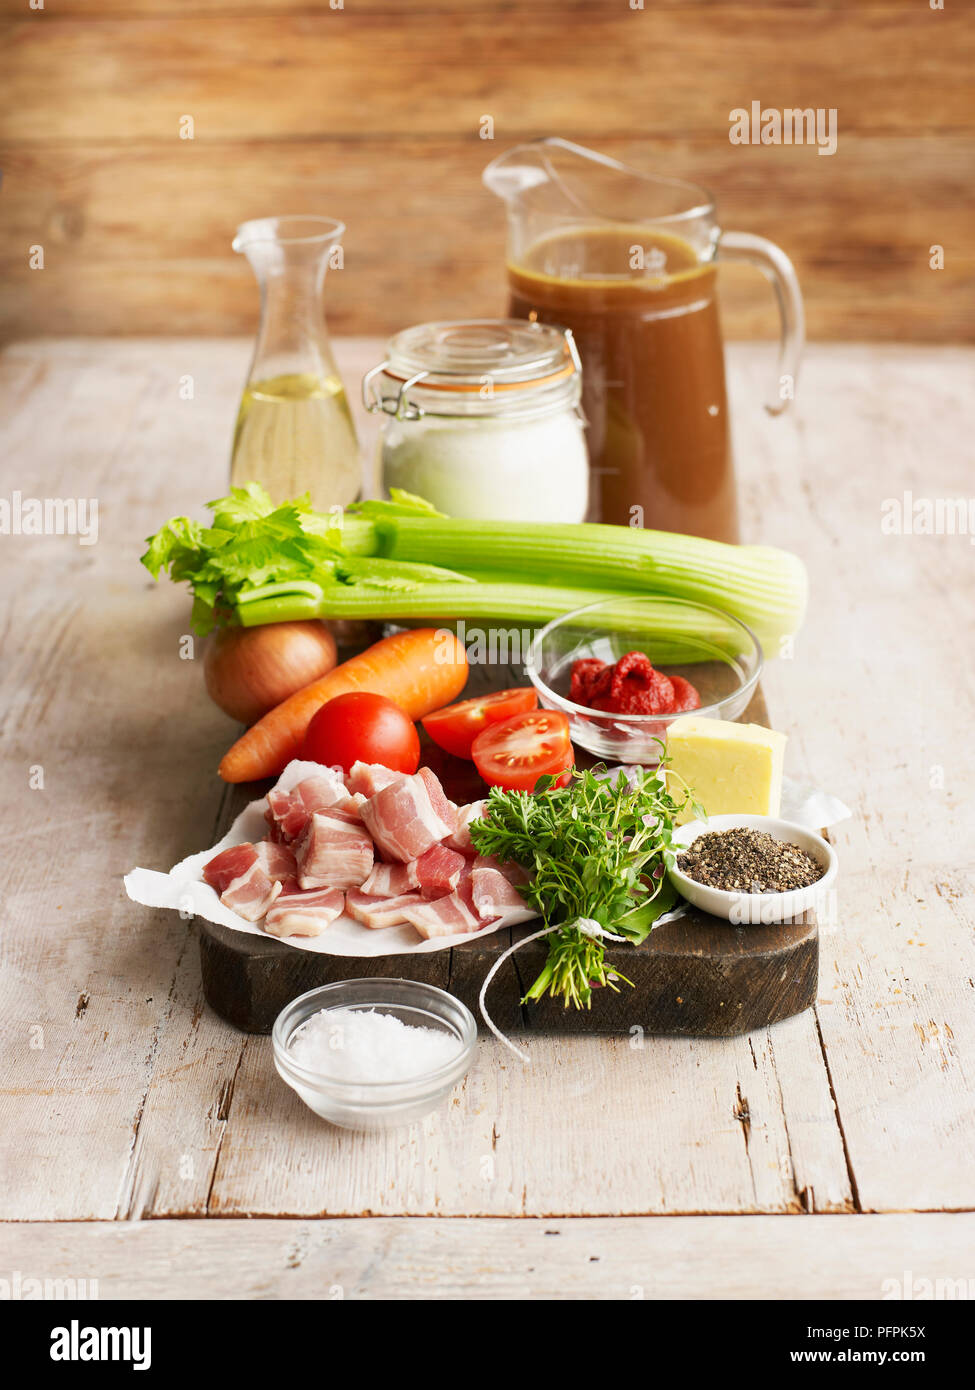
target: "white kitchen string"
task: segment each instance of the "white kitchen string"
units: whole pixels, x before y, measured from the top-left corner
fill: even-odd
[[[559,923],[540,930],[524,938],[510,947],[495,961],[485,978],[480,991],[478,1001],[480,1012],[491,1033],[525,1064],[532,1065],[529,1056],[513,1044],[510,1040],[495,1024],[488,1013],[485,1000],[487,991],[494,977],[504,962],[518,950],[529,943],[562,928],[569,924]],[[608,931],[592,918],[578,918],[572,924],[586,935],[593,937],[599,936],[619,942],[626,942],[628,938]]]

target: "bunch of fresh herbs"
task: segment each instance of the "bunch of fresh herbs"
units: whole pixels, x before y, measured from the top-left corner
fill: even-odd
[[[474,848],[503,862],[515,861],[533,875],[518,891],[551,929],[547,963],[524,998],[539,999],[547,993],[577,1007],[590,1007],[593,988],[631,982],[605,963],[605,942],[591,924],[636,944],[644,941],[658,919],[677,899],[664,871],[676,858],[671,839],[677,815],[692,801],[688,793],[680,802],[669,791],[661,769],[575,770],[568,785],[556,789],[551,778],[541,778],[535,792],[490,790],[484,818],[470,824]]]

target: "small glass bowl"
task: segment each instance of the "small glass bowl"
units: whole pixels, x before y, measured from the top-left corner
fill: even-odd
[[[272,1032],[273,1057],[280,1076],[317,1115],[340,1127],[361,1130],[376,1130],[408,1125],[437,1107],[468,1072],[476,1046],[477,1028],[473,1015],[457,998],[433,986],[408,979],[376,977],[343,981],[316,988],[296,998],[276,1017]],[[298,1065],[288,1047],[300,1026],[319,1011],[341,1008],[372,1010],[394,1016],[407,1025],[439,1029],[453,1035],[459,1043],[458,1056],[435,1071],[392,1082],[348,1082]]]
[[[642,651],[663,674],[683,676],[697,688],[702,704],[693,715],[735,721],[744,712],[756,688],[764,663],[760,641],[747,625],[724,611],[681,598],[633,595],[616,597],[579,608],[554,620],[538,632],[528,652],[525,668],[543,707],[560,710],[569,717],[572,742],[608,761],[658,765],[669,725],[682,715],[611,714],[573,703],[569,698],[572,667],[577,660],[593,657],[611,664],[630,651]]]

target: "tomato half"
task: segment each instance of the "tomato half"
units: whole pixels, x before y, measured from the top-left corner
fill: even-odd
[[[511,688],[490,694],[461,701],[436,711],[424,717],[421,722],[433,741],[446,751],[458,757],[471,759],[474,739],[490,725],[537,708],[537,694],[533,688]]]
[[[568,718],[560,712],[549,710],[532,710],[491,725],[475,738],[472,750],[473,761],[485,782],[511,790],[533,790],[540,777],[548,773],[560,778],[572,768],[574,760]]]
[[[381,764],[395,771],[411,774],[417,771],[420,758],[419,736],[414,724],[400,707],[384,696],[365,692],[352,692],[330,699],[318,710],[308,726],[300,756],[327,766],[341,766],[347,773],[356,761]]]

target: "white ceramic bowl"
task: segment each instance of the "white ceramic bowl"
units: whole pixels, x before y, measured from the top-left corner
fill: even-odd
[[[830,893],[838,872],[838,860],[832,846],[820,835],[799,824],[768,816],[728,814],[690,822],[674,831],[673,844],[678,856],[703,834],[737,828],[746,828],[768,833],[775,839],[797,845],[823,866],[825,871],[821,879],[807,887],[786,892],[754,894],[722,890],[702,884],[675,868],[668,870],[670,880],[681,896],[693,905],[715,916],[727,919],[736,925],[779,924],[795,921],[812,908],[822,922],[830,915]]]

